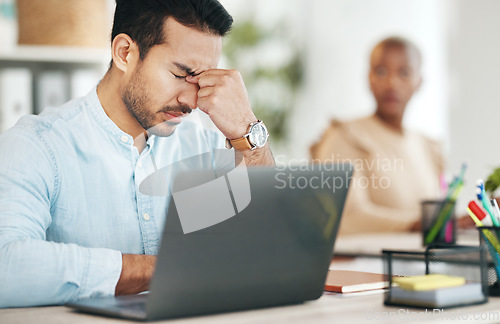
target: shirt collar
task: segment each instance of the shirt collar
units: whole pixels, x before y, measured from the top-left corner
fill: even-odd
[[[121,144],[129,147],[133,145],[134,140],[132,136],[121,130],[109,117],[106,113],[98,97],[97,92],[97,87],[94,87],[88,94],[85,98],[87,105],[89,111],[95,120],[97,124],[110,134],[111,137]],[[150,134],[146,143],[149,145],[154,145],[155,135]]]

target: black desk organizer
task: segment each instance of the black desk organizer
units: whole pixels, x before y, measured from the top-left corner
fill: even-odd
[[[500,250],[500,239],[500,228],[492,226],[484,226],[482,227],[477,227],[479,235],[480,245],[486,248],[487,254],[487,274],[489,290],[489,296],[500,296]]]
[[[396,285],[393,281],[393,276],[412,276],[430,274],[443,274],[464,277],[468,283],[472,282],[481,283],[483,299],[472,303],[459,303],[439,308],[450,308],[484,303],[488,301],[488,291],[487,258],[486,249],[482,246],[473,246],[445,245],[435,244],[427,247],[425,252],[383,250],[385,272],[388,276],[389,284],[389,288],[385,294],[384,304],[392,306],[403,306],[419,308],[431,308],[410,303],[401,303],[392,299],[391,292]]]

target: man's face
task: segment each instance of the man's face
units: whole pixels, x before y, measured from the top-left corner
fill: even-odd
[[[402,116],[408,102],[421,83],[421,79],[419,71],[419,64],[417,54],[403,47],[384,47],[380,46],[374,50],[371,60],[371,67],[369,75],[370,87],[377,103],[377,113],[387,116]]]
[[[216,68],[221,54],[222,37],[206,33],[184,26],[173,19],[168,17],[164,25],[165,44],[153,46],[147,54],[143,61],[139,60],[133,69],[126,77],[126,82],[121,94],[124,103],[130,112],[144,129],[157,136],[169,136],[174,132],[176,127],[197,105],[199,86],[195,84],[186,82],[185,77],[189,75],[196,75],[206,70]]]

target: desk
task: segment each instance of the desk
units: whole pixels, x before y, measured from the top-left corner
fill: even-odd
[[[426,315],[424,310],[407,308],[387,307],[383,305],[383,293],[379,293],[345,296],[324,294],[320,299],[299,305],[288,306],[207,316],[155,322],[172,324],[183,323],[231,324],[246,323],[308,323],[320,324],[345,323],[384,323],[389,322],[420,323],[424,322],[449,323],[465,322],[474,323],[500,323],[500,298],[490,298],[490,302],[480,305],[446,310],[433,314],[429,311]],[[8,309],[0,310],[0,324],[28,324],[32,323],[41,324],[114,324],[118,323],[125,324],[133,322],[78,313],[68,308],[62,307],[47,307],[20,309]]]
[[[316,324],[327,323],[384,323],[389,322],[420,323],[424,322],[449,323],[465,322],[476,323],[500,323],[500,297],[491,297],[488,303],[480,305],[427,313],[421,309],[389,307],[383,305],[383,293],[377,292],[350,294],[336,294],[324,293],[320,299],[302,304],[296,305],[189,318],[156,322],[153,323],[196,323],[219,324],[232,323],[312,323]],[[421,249],[420,234],[416,233],[405,234],[385,235],[381,236],[369,235],[339,239],[336,250],[337,254],[363,254],[365,257],[335,257],[330,268],[339,269],[378,272],[383,273],[381,256],[381,248],[394,248],[395,242],[398,249]],[[95,324],[134,323],[128,321],[84,314],[76,312],[69,308],[63,307],[41,307],[37,308],[15,309],[0,310],[0,324],[28,324],[32,323],[41,324],[83,324],[90,323]],[[460,238],[458,242],[464,244],[469,243],[474,244],[474,235]]]

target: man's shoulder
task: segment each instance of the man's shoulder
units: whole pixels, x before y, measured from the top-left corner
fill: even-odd
[[[83,113],[86,103],[84,97],[80,98],[74,99],[58,107],[48,107],[43,112],[38,115],[27,115],[21,118],[12,129],[14,133],[18,131],[26,132],[26,131],[38,134],[45,134],[53,132],[59,132],[66,127],[55,127],[64,124],[70,126],[75,122],[75,118]]]
[[[47,122],[53,125],[58,122],[61,123],[69,123],[76,122],[75,119],[79,116],[85,113],[85,109],[88,105],[88,101],[86,97],[81,97],[69,101],[62,105],[58,107],[48,107],[39,115],[41,119],[44,124]]]
[[[18,120],[16,124],[0,135],[0,148],[5,151],[10,153],[9,159],[22,163],[26,160],[35,160],[41,165],[43,160],[48,161],[52,164],[55,164],[58,156],[57,151],[66,146],[68,135],[79,127],[74,120],[84,109],[84,98],[79,98],[66,103],[59,107],[45,109],[40,115],[27,115]]]

